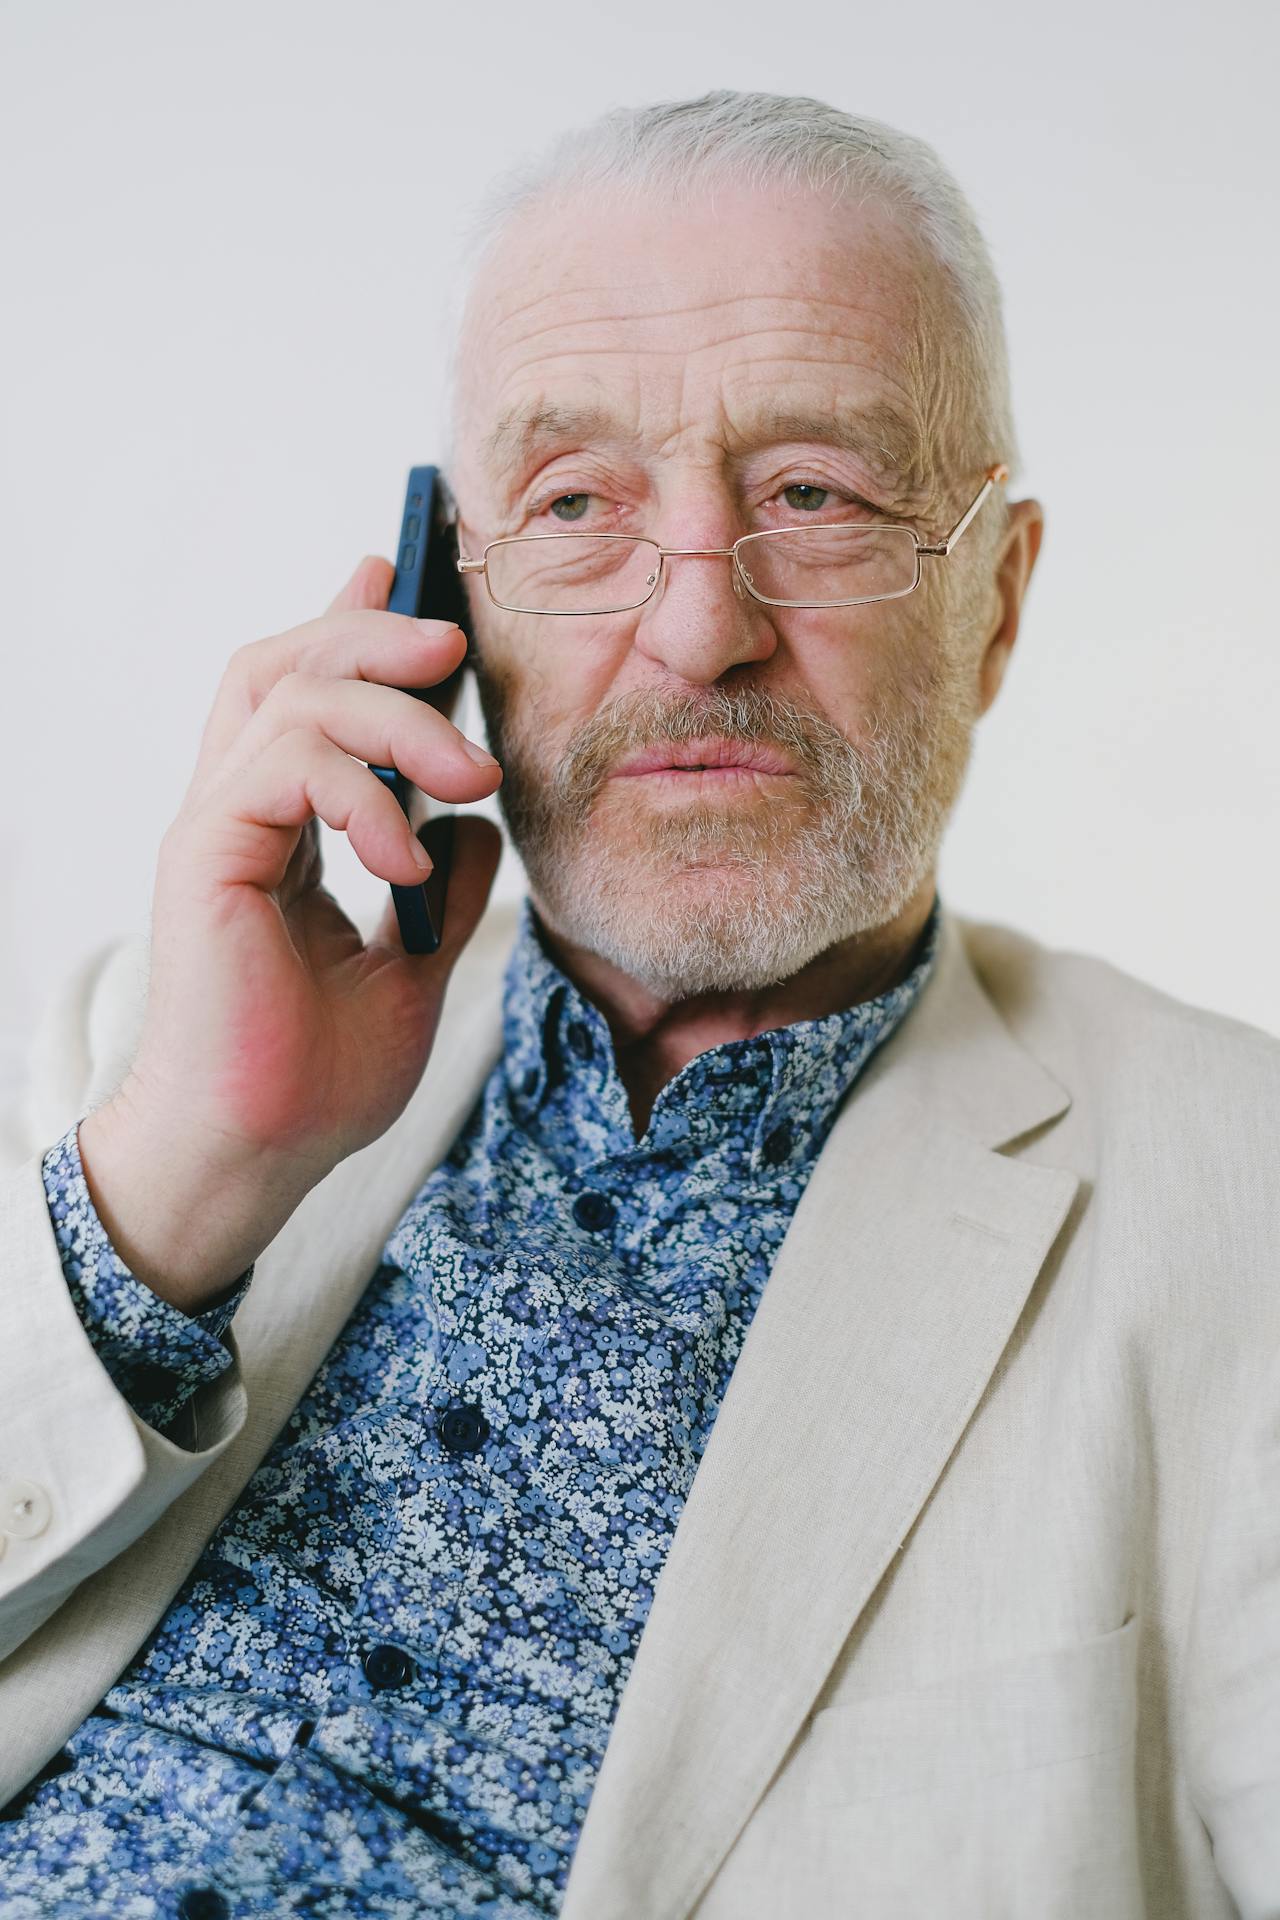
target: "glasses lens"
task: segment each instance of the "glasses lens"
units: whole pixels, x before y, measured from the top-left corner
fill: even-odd
[[[496,542],[487,553],[488,580],[495,600],[510,610],[543,613],[595,613],[624,610],[644,603],[656,580],[660,552],[654,542],[610,535],[547,535]]]
[[[803,606],[827,606],[898,597],[914,590],[918,564],[914,537],[908,529],[829,524],[821,526],[780,530],[749,537],[739,545],[739,563],[751,589],[770,602]]]

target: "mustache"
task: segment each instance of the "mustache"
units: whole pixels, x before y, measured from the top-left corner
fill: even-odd
[[[575,734],[552,778],[556,802],[571,814],[585,815],[614,767],[623,756],[655,746],[674,745],[711,735],[744,745],[772,744],[793,760],[817,792],[859,785],[859,755],[850,742],[829,722],[796,703],[757,689],[708,688],[698,693],[673,695],[654,688],[620,696],[593,716]]]

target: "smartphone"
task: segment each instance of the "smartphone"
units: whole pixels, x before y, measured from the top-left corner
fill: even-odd
[[[438,467],[414,466],[409,473],[388,610],[414,617],[455,621],[471,641],[465,592],[456,564],[456,530],[445,522],[444,492]],[[433,952],[441,945],[452,841],[446,841],[444,851],[425,882],[410,885],[390,884],[403,946],[412,954]],[[394,793],[415,833],[427,818],[427,798],[398,769],[369,764],[371,769]],[[466,662],[445,681],[431,687],[404,689],[450,716],[456,703]]]

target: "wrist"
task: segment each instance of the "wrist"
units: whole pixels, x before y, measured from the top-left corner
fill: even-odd
[[[90,1199],[117,1255],[137,1281],[188,1315],[201,1314],[225,1299],[314,1183],[296,1164],[259,1155],[245,1164],[195,1138],[178,1124],[149,1114],[133,1096],[128,1081],[109,1102],[85,1117],[77,1130],[80,1159]]]

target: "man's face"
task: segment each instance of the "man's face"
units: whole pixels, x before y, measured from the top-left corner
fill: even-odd
[[[670,558],[657,595],[637,611],[597,617],[549,617],[504,613],[469,579],[478,671],[492,745],[504,768],[503,805],[538,907],[551,928],[612,962],[665,1001],[785,979],[834,943],[888,924],[922,886],[962,779],[978,704],[972,591],[933,577],[904,599],[846,609],[775,609],[742,593],[728,558]],[[932,476],[923,396],[931,287],[929,269],[902,232],[874,209],[835,211],[810,194],[727,190],[688,210],[654,199],[625,211],[603,198],[538,209],[506,236],[473,290],[459,381],[454,482],[465,554],[502,535],[587,531],[644,534],[671,548],[727,548],[743,533],[828,519],[903,520],[933,538],[981,475]],[[650,747],[673,769],[727,757],[755,765],[638,773],[625,766]]]

